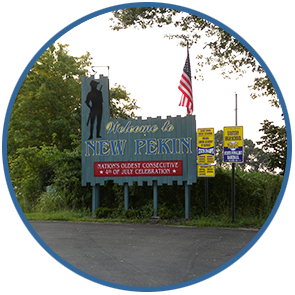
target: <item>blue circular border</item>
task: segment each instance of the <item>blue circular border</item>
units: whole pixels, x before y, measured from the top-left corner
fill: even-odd
[[[24,70],[15,87],[10,100],[6,114],[3,129],[2,152],[4,170],[7,184],[15,207],[23,222],[32,235],[43,248],[53,257],[69,269],[83,277],[96,283],[118,289],[132,291],[152,292],[157,291],[166,291],[185,287],[205,280],[217,274],[227,268],[243,256],[258,240],[269,226],[275,215],[281,203],[287,184],[289,178],[292,153],[292,147],[291,128],[288,114],[284,99],[277,83],[274,77],[267,66],[255,50],[241,37],[235,32],[225,25],[209,16],[194,10],[184,7],[165,3],[151,2],[141,2],[139,3],[130,3],[113,6],[94,12],[83,17],[72,23],[53,36],[35,55]],[[108,282],[89,275],[74,267],[51,250],[37,234],[29,223],[20,207],[14,192],[10,178],[8,165],[7,152],[7,141],[8,127],[12,108],[18,92],[22,84],[30,69],[47,48],[59,38],[72,29],[82,23],[100,15],[117,10],[135,7],[156,7],[174,9],[198,16],[220,27],[229,33],[247,48],[260,64],[271,81],[275,89],[283,111],[287,134],[287,159],[285,173],[280,193],[274,207],[266,221],[260,230],[248,245],[233,258],[223,265],[201,277],[185,282],[173,285],[158,287],[135,287],[117,284]]]

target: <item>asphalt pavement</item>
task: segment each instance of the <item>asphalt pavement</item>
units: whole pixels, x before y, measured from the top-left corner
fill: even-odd
[[[122,224],[75,222],[35,221],[29,222],[40,237],[55,253],[75,267],[88,274],[111,283],[137,287],[155,287],[171,285],[186,282],[206,274],[227,262],[238,253],[254,238],[258,231],[254,230],[211,228],[168,226],[153,224]]]

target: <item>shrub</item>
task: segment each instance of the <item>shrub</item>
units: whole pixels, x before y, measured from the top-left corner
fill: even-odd
[[[158,215],[160,219],[166,219],[164,220],[171,219],[173,218],[173,214],[172,210],[165,207],[163,207],[158,210]]]
[[[113,210],[109,208],[105,207],[100,207],[94,210],[95,216],[97,218],[106,218],[110,217],[111,213],[112,215]]]
[[[71,209],[90,208],[91,204],[92,195],[92,191],[90,186],[81,186],[81,156],[79,150],[69,151],[65,150],[65,151],[59,153],[59,156],[56,161],[55,175],[53,181],[54,185],[56,188],[57,192],[65,201],[65,205]]]
[[[140,210],[131,209],[129,210],[125,210],[124,212],[124,216],[128,219],[135,219],[140,217]]]
[[[43,193],[42,193],[35,208],[35,211],[42,212],[53,212],[61,210],[66,208],[65,201],[61,196],[57,194],[55,188],[50,188],[52,189]]]

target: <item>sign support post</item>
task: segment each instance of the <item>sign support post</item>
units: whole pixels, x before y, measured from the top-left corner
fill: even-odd
[[[156,218],[157,218],[158,204],[158,189],[157,182],[155,179],[153,182],[153,217]]]
[[[208,181],[208,177],[205,177],[205,216],[208,217],[209,205],[209,192]]]
[[[232,163],[232,180],[231,197],[231,207],[232,219],[232,223],[236,222],[235,221],[235,163]]]
[[[186,219],[189,218],[190,214],[190,184],[189,186],[186,180],[185,182],[185,217]]]
[[[235,223],[235,171],[236,163],[241,163],[244,161],[243,132],[243,126],[233,126],[231,127],[224,127],[224,131],[223,142],[224,148],[223,157],[224,157],[223,161],[227,163],[231,163],[232,168],[231,187],[231,210],[232,222]]]
[[[124,183],[124,208],[126,212],[129,208],[129,196],[128,183]]]
[[[236,222],[235,221],[235,163],[232,163],[232,187],[231,194],[232,192],[231,203],[232,219],[232,223]],[[237,126],[237,93],[235,93],[235,126]]]
[[[101,185],[97,184],[92,187],[92,213],[93,217],[95,215],[94,210],[98,208],[99,208],[100,198],[100,186]]]
[[[198,166],[197,169],[197,177],[205,177],[205,216],[208,217],[209,207],[209,194],[208,177],[215,177],[215,141],[214,128],[199,128],[197,131],[197,150],[198,148],[197,159]]]
[[[229,127],[224,127],[223,143],[224,147],[223,154],[223,161],[228,163],[232,163],[232,172],[231,193],[231,208],[232,222],[235,222],[235,171],[236,163],[243,163],[244,159],[244,153],[243,126],[237,126],[237,94],[235,94],[235,106],[236,104],[235,113],[235,126]]]

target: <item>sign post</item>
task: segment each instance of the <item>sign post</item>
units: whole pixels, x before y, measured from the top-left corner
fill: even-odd
[[[198,149],[197,158],[198,165],[197,172],[197,177],[205,177],[205,216],[208,217],[209,198],[208,177],[215,177],[215,143],[214,128],[201,128],[197,130],[197,151]]]
[[[153,182],[153,207],[154,205],[153,216],[155,218],[157,218],[158,204],[158,189],[157,182],[155,179]]]
[[[190,214],[190,185],[188,185],[187,181],[184,182],[185,188],[185,218],[189,218]]]
[[[244,160],[244,155],[243,132],[243,126],[234,126],[232,127],[224,127],[223,138],[223,143],[224,147],[223,151],[224,157],[224,162],[232,163],[232,182],[231,195],[232,201],[231,199],[232,207],[232,222],[236,221],[235,220],[235,163],[242,163]]]
[[[100,203],[100,186],[101,185],[97,184],[96,185],[92,187],[92,215],[94,215],[94,210],[98,208]]]
[[[129,208],[129,192],[128,183],[124,183],[124,210],[128,210]]]

